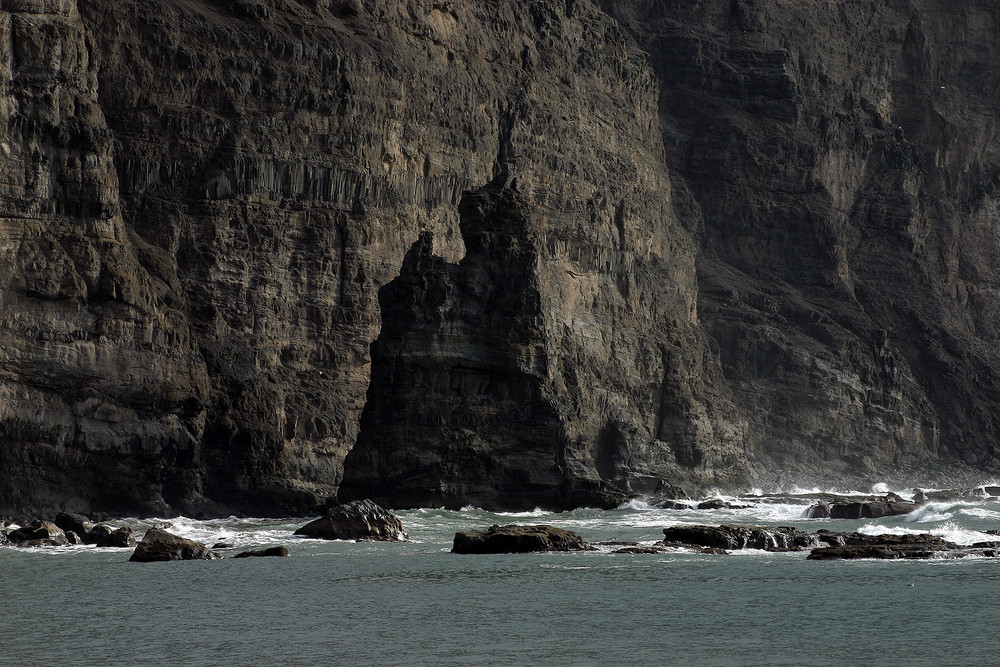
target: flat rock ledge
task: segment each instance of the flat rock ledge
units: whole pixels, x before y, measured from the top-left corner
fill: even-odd
[[[555,551],[573,551],[594,550],[579,535],[574,532],[546,525],[510,525],[504,526],[494,525],[486,530],[473,530],[456,533],[454,540],[452,552],[466,554],[519,553]]]
[[[136,562],[150,562],[203,559],[208,560],[221,558],[221,556],[202,544],[167,532],[154,526],[147,531],[142,541],[138,543],[135,550],[129,560]]]
[[[736,525],[696,526],[677,526],[664,529],[664,546],[686,548],[701,553],[727,553],[734,550],[755,549],[774,552],[811,550],[807,560],[876,559],[917,559],[979,557],[1000,557],[1000,541],[979,543],[969,546],[958,545],[927,533],[899,535],[890,534],[872,535],[821,530],[811,534],[792,527],[767,527]]]
[[[716,527],[703,525],[677,526],[664,529],[664,543],[669,546],[693,546],[730,551],[744,549],[781,550],[797,550],[818,544],[814,536],[790,527],[768,528],[740,525],[723,525]]]
[[[401,520],[369,499],[346,503],[329,509],[325,515],[296,530],[294,534],[316,539],[344,540],[400,541],[408,538]]]

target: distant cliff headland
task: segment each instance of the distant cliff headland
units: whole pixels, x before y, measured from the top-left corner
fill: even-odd
[[[875,0],[792,2],[764,0],[0,0],[0,518],[60,511],[154,515],[295,514],[329,500],[370,497],[389,507],[477,505],[494,508],[612,506],[632,496],[810,483],[946,482],[1000,469],[1000,1]]]

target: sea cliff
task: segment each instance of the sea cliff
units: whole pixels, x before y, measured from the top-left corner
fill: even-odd
[[[923,480],[997,472],[1000,273],[998,117],[1000,2],[851,2],[563,0],[1,0],[0,10],[0,515],[21,516],[61,510],[116,514],[287,514],[306,511],[331,498],[374,497],[387,506],[478,504],[491,507],[612,505],[632,495],[846,480]]]

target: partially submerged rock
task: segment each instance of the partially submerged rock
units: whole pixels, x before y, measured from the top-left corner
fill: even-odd
[[[52,522],[44,521],[36,521],[26,526],[8,533],[8,538],[11,543],[17,546],[25,547],[48,546],[64,546],[69,543],[64,531]]]
[[[619,554],[660,554],[666,552],[667,548],[664,546],[631,546],[629,547],[624,547],[613,551],[612,553]]]
[[[591,549],[581,537],[574,532],[546,525],[535,525],[531,526],[511,525],[503,526],[495,525],[486,530],[473,530],[456,533],[452,551],[456,553],[476,554],[499,553],[521,553],[547,551],[570,551]]]
[[[96,543],[96,547],[107,548],[124,548],[136,546],[136,541],[132,528],[127,526],[123,526],[114,530],[106,536],[99,539]]]
[[[835,503],[830,507],[829,517],[833,519],[852,519],[875,518],[908,514],[918,507],[913,503],[902,501],[873,501],[866,502]]]
[[[407,538],[404,527],[399,518],[368,499],[346,503],[329,509],[325,515],[296,530],[294,534],[317,539],[339,540],[363,540],[396,541]]]
[[[727,501],[717,498],[698,503],[695,509],[702,510],[733,509],[746,509],[751,506],[745,505],[735,505]]]
[[[290,556],[289,549],[285,546],[281,545],[258,550],[251,550],[242,552],[234,555],[233,558],[264,557],[286,557]]]
[[[910,559],[959,558],[975,555],[986,557],[1000,557],[1000,551],[994,543],[984,543],[965,547],[928,533],[900,535],[863,535],[855,533],[847,534],[832,534],[840,544],[813,549],[807,559],[814,560],[870,559]]]
[[[95,524],[89,520],[86,516],[72,513],[60,512],[55,518],[53,523],[67,533],[74,532],[85,543],[94,543],[88,540],[88,537]]]
[[[220,558],[221,556],[215,553],[202,544],[167,532],[161,529],[153,527],[148,530],[143,539],[137,546],[129,560],[137,562],[147,562]]]
[[[971,546],[962,546],[928,533],[898,535],[894,534],[874,535],[823,530],[811,533],[788,527],[773,528],[756,526],[724,525],[718,526],[677,526],[664,529],[666,546],[687,548],[700,553],[725,553],[729,551],[750,548],[772,551],[783,551],[811,549],[809,560],[860,559],[865,558],[892,559],[960,558],[974,555],[985,557],[1000,557],[1000,541],[978,543]]]
[[[91,529],[85,539],[86,542],[92,544],[96,544],[109,537],[113,533],[115,529],[103,523],[95,526]]]
[[[766,527],[738,525],[723,525],[716,527],[703,525],[675,526],[664,529],[664,543],[671,546],[693,546],[727,550],[748,549],[781,550],[802,549],[816,544],[815,536],[790,527],[764,528]]]

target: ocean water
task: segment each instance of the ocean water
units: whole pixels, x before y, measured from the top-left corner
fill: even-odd
[[[548,524],[574,530],[590,542],[623,541],[654,544],[668,525],[733,523],[871,532],[930,532],[962,544],[995,539],[980,531],[1000,528],[1000,502],[936,503],[892,519],[847,521],[804,519],[805,504],[755,503],[748,510],[657,510],[637,501],[616,510],[496,514],[470,508],[460,511],[429,509],[399,512],[411,540],[399,543],[328,542],[291,536],[308,518],[199,521],[171,518],[169,531],[211,544],[223,539],[241,549],[284,543],[292,557],[158,563],[128,563],[131,550],[84,546],[50,549],[0,548],[0,665],[899,665],[999,665],[1000,560],[978,558],[922,561],[806,561],[806,553],[735,552],[730,555],[704,555],[675,551],[658,554],[615,554],[611,545],[594,552],[505,555],[457,555],[449,552],[455,531],[506,523]],[[142,531],[154,521],[121,520]]]

